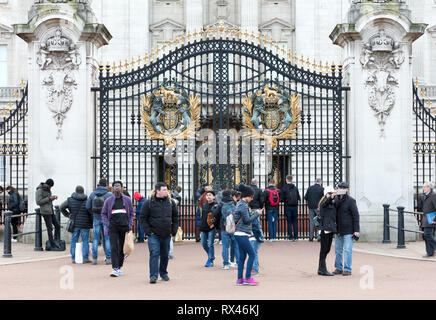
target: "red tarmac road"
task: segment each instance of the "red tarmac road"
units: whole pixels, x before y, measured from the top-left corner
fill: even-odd
[[[236,269],[221,270],[221,245],[215,244],[216,259],[214,268],[205,268],[206,255],[199,243],[189,242],[175,244],[175,259],[170,260],[168,271],[171,279],[168,283],[159,280],[157,284],[149,284],[148,267],[148,244],[136,244],[134,253],[126,260],[123,270],[125,274],[118,278],[110,278],[111,267],[104,265],[101,252],[99,258],[99,265],[72,265],[69,259],[63,259],[5,266],[0,266],[0,286],[8,290],[0,290],[0,300],[19,299],[145,299],[159,300],[164,299],[200,300],[223,299],[263,300],[372,299],[436,299],[436,287],[427,285],[429,280],[434,278],[436,264],[430,262],[401,259],[353,252],[353,275],[349,277],[340,276],[330,277],[320,277],[316,273],[318,263],[319,243],[315,242],[300,241],[295,243],[284,242],[266,243],[261,246],[259,253],[261,272],[257,278],[260,283],[258,287],[236,287]],[[371,275],[367,270],[372,270],[374,275],[373,289],[361,289],[361,283],[365,284],[372,283],[365,280]],[[333,272],[334,254],[334,246],[328,258],[328,269]],[[72,283],[74,288],[69,287]]]

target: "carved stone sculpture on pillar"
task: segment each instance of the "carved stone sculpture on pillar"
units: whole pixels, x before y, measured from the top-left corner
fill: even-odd
[[[405,59],[404,54],[400,47],[399,43],[395,42],[393,38],[386,35],[382,28],[378,33],[371,38],[368,43],[364,44],[360,60],[363,69],[367,71],[366,86],[369,91],[369,105],[374,111],[380,127],[380,137],[384,137],[385,134],[384,129],[386,122],[395,104],[396,97],[394,88],[398,86],[398,80],[396,77],[396,70],[400,68]]]
[[[81,63],[81,57],[74,43],[62,34],[62,30],[59,26],[55,31],[55,34],[41,44],[38,54],[37,63],[44,74],[42,84],[46,91],[46,102],[47,106],[52,113],[58,129],[57,136],[58,140],[62,139],[62,126],[68,112],[71,108],[73,104],[73,90],[77,88],[77,84],[74,73],[78,68]]]

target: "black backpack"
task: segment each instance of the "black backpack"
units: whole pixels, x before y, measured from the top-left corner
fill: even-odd
[[[289,187],[288,190],[286,200],[286,205],[289,206],[297,206],[298,204],[298,191],[296,187],[295,186],[293,187]]]
[[[97,193],[92,201],[92,203],[91,208],[93,213],[100,214],[101,214],[102,209],[105,201],[104,194]]]

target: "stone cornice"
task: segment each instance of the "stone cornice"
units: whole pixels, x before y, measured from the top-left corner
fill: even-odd
[[[362,40],[361,39],[360,33],[356,31],[355,26],[355,24],[343,23],[345,24],[340,24],[336,25],[336,26],[332,32],[329,37],[335,45],[340,45],[338,46],[344,47],[345,43],[348,41]]]

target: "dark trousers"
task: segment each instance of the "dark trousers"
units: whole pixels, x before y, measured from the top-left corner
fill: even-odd
[[[18,226],[20,222],[20,217],[13,217],[15,218],[11,218],[11,223],[13,231],[12,230],[13,234],[18,234]],[[13,213],[13,215],[16,215],[20,213],[18,213]],[[17,239],[17,237],[15,236],[12,238]]]
[[[285,207],[285,211],[287,222],[287,227],[289,236],[289,240],[296,239],[298,239],[298,207],[294,206],[290,207]],[[293,228],[293,233],[292,231]]]
[[[54,245],[53,236],[53,225],[55,229],[54,238],[54,239],[59,240],[60,238],[60,227],[61,227],[59,222],[54,214],[50,214],[48,215],[42,215],[44,219],[46,225],[48,237],[51,244]]]
[[[434,228],[430,227],[426,228],[422,228],[424,229],[424,238],[426,247],[426,251],[428,256],[433,256],[436,248],[436,241],[433,235]]]
[[[320,246],[319,265],[319,271],[327,271],[326,264],[326,258],[331,248],[332,242],[334,235],[334,233],[324,233],[324,231],[321,231],[320,241],[321,247]]]
[[[125,240],[125,235],[129,228],[125,226],[121,226],[110,224],[109,227],[109,236],[111,251],[111,260],[113,269],[122,268],[124,260],[124,255],[123,248]]]
[[[150,274],[150,278],[155,277],[157,280],[158,274],[162,277],[168,275],[167,269],[168,265],[168,259],[171,237],[161,238],[155,235],[148,236],[148,243],[150,255],[149,264]]]
[[[201,235],[200,228],[199,226],[195,226],[195,236],[196,242],[202,241],[201,240]]]

